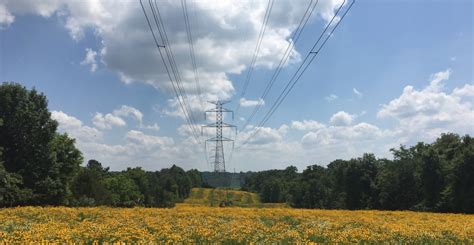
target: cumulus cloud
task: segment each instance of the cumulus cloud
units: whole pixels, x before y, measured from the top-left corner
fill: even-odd
[[[417,90],[411,86],[406,86],[400,96],[383,105],[377,114],[377,118],[389,118],[394,119],[398,122],[398,126],[397,130],[404,136],[404,141],[408,141],[415,138],[419,140],[432,140],[442,132],[473,133],[474,129],[471,124],[474,120],[474,112],[473,105],[474,99],[473,84],[467,84],[460,88],[455,88],[450,93],[445,91],[443,82],[449,79],[451,71],[449,70],[432,74],[430,84],[421,90]]]
[[[288,130],[288,126],[284,124],[279,127],[280,128],[262,127],[258,128],[254,127],[250,130],[239,133],[237,141],[242,142],[246,142],[250,145],[260,145],[276,143],[282,141],[284,136]],[[253,133],[258,132],[255,134]]]
[[[307,131],[308,130],[315,130],[320,129],[325,127],[325,124],[321,123],[317,121],[311,120],[305,120],[301,121],[292,121],[291,126],[291,128],[299,130]]]
[[[244,98],[241,98],[239,102],[240,102],[240,106],[245,107],[250,107],[255,106],[259,104],[264,105],[265,103],[263,99],[261,98],[260,98],[257,100],[248,100]]]
[[[118,126],[119,127],[124,126],[127,124],[126,123],[123,119],[119,117],[109,113],[104,115],[101,113],[97,112],[93,118],[92,121],[95,126],[101,129],[110,129],[114,126]]]
[[[176,147],[174,141],[171,137],[151,135],[137,130],[130,130],[120,137],[114,139],[113,143],[107,143],[103,136],[103,132],[93,127],[86,126],[80,120],[61,111],[52,111],[51,115],[59,124],[59,130],[67,133],[72,137],[76,139],[77,146],[83,153],[86,161],[89,159],[96,159],[102,162],[106,165],[110,165],[113,170],[118,170],[132,166],[142,166],[149,170],[158,169],[178,160],[188,159],[194,157],[198,160],[204,161],[204,159],[198,158],[197,155],[201,156],[198,148],[185,142]],[[188,166],[186,161],[182,166]],[[110,134],[110,131],[105,132]]]
[[[335,126],[346,126],[352,124],[353,120],[354,120],[355,116],[343,111],[339,111],[331,116],[330,121],[331,124]]]
[[[61,111],[51,111],[51,117],[59,123],[59,130],[67,133],[71,136],[81,141],[95,141],[102,138],[102,133],[95,128],[83,125],[83,124],[80,120]]]
[[[137,109],[133,107],[125,105],[122,105],[120,108],[113,111],[113,115],[120,117],[131,117],[135,119],[139,122],[141,123],[143,118],[143,113],[141,112]]]
[[[127,132],[126,136],[125,136],[127,140],[133,143],[146,147],[150,147],[166,145],[170,145],[174,144],[174,142],[172,138],[166,137],[161,137],[157,136],[147,135],[140,131],[134,130],[130,130],[132,131]]]
[[[155,123],[151,125],[143,125],[142,128],[155,131],[159,131],[160,130],[160,126],[156,123]]]
[[[461,98],[474,97],[474,84],[466,84],[461,88],[455,88],[452,93],[452,95]]]
[[[86,48],[86,55],[84,59],[80,64],[83,65],[90,65],[90,68],[91,72],[95,72],[97,69],[97,59],[96,61],[97,52],[89,48]]]
[[[97,127],[101,129],[110,129],[115,126],[120,127],[128,125],[123,118],[129,117],[134,119],[138,122],[141,127],[142,125],[143,113],[137,109],[133,107],[125,105],[122,105],[121,107],[115,110],[111,113],[104,114],[97,112],[92,119],[93,124]]]
[[[141,8],[138,1],[95,0],[77,1],[62,1],[58,0],[40,1],[18,0],[4,0],[1,10],[1,22],[11,24],[15,15],[36,14],[46,17],[55,16],[59,18],[74,40],[81,41],[86,29],[92,29],[101,42],[100,51],[88,50],[83,64],[91,65],[91,71],[96,70],[98,59],[108,69],[117,73],[120,79],[125,83],[143,82],[173,94],[172,86],[157,51]],[[243,1],[216,1],[206,0],[193,2],[190,6],[190,26],[192,31],[196,61],[202,92],[201,100],[230,99],[234,93],[234,86],[228,76],[242,73],[247,67],[252,57],[266,7],[266,1],[249,2]],[[256,63],[256,68],[273,68],[278,64],[282,53],[291,41],[290,36],[297,26],[307,6],[306,4],[295,4],[290,1],[276,1],[273,6],[267,28]],[[197,95],[197,88],[194,78],[193,66],[190,57],[188,42],[180,1],[162,1],[158,4],[179,71],[183,87],[188,93],[189,104],[192,105]],[[313,21],[322,25],[329,21],[342,0],[320,0],[313,16]],[[300,54],[294,49],[287,64],[300,61]],[[171,103],[171,112],[180,110],[178,103]],[[147,1],[143,1],[149,15],[151,14]]]
[[[315,131],[309,132],[302,137],[302,143],[305,145],[322,145],[335,144],[346,143],[350,141],[354,142],[355,141],[374,140],[380,137],[388,135],[388,132],[385,132],[374,125],[367,123],[361,123],[354,125],[347,125],[342,127],[328,126]]]

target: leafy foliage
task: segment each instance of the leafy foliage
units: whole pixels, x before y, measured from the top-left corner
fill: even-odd
[[[34,89],[28,91],[24,86],[14,83],[3,83],[0,87],[0,207],[22,205],[61,205],[84,206],[107,205],[126,207],[139,205],[154,207],[169,207],[174,206],[175,202],[182,200],[189,195],[191,187],[201,186],[201,174],[196,170],[186,171],[174,165],[169,169],[153,172],[148,172],[138,168],[129,168],[125,171],[119,172],[112,172],[98,161],[90,160],[84,168],[80,166],[83,161],[82,153],[75,147],[75,140],[70,138],[67,134],[60,134],[56,131],[58,123],[52,119],[47,107],[47,100],[45,94],[39,93]]]
[[[3,150],[2,158],[4,162],[4,168],[6,172],[14,174],[18,177],[14,182],[25,191],[31,191],[32,195],[26,200],[11,200],[12,203],[39,204],[67,204],[69,195],[68,185],[72,175],[74,175],[78,164],[82,161],[80,152],[75,149],[73,140],[64,135],[56,134],[57,122],[52,119],[47,107],[47,100],[44,94],[38,93],[35,89],[29,90],[19,84],[5,83],[0,86],[0,117],[4,123],[0,128],[0,146]],[[72,150],[71,155],[67,152]]]
[[[397,149],[392,149],[394,160],[378,159],[372,154],[365,154],[360,158],[345,160],[336,160],[328,164],[327,168],[317,165],[310,166],[301,173],[287,169],[283,170],[272,170],[260,172],[247,176],[243,189],[258,192],[263,202],[288,202],[292,207],[310,208],[363,209],[408,210],[421,210],[443,212],[457,212],[474,213],[474,146],[473,139],[468,135],[461,137],[455,134],[443,134],[432,144],[419,143],[412,147],[401,146]]]

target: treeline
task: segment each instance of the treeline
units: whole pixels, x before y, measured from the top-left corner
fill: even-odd
[[[56,205],[85,206],[104,205],[129,207],[138,205],[153,207],[170,207],[188,196],[191,188],[201,186],[201,180],[200,173],[196,170],[185,171],[174,165],[170,168],[154,172],[145,171],[140,168],[130,168],[121,172],[112,172],[97,161],[91,159],[85,167],[80,166],[83,161],[82,153],[75,147],[75,140],[70,138],[67,134],[61,134],[57,132],[58,123],[52,119],[47,107],[47,100],[45,96],[35,90],[28,90],[19,84],[9,83],[3,83],[0,87],[0,207],[5,207],[21,205]]]
[[[23,205],[57,205],[84,206],[105,205],[127,207],[135,206],[170,207],[188,196],[192,187],[230,186],[242,186],[243,190],[258,192],[263,202],[286,202],[293,207],[306,208],[357,209],[415,210],[474,213],[474,139],[468,135],[461,137],[455,134],[444,134],[431,144],[420,143],[408,148],[403,146],[392,150],[394,160],[378,159],[372,154],[365,154],[360,158],[348,160],[335,160],[325,167],[318,165],[309,166],[301,174],[293,165],[285,169],[234,174],[202,173],[196,170],[185,171],[177,166],[152,172],[137,167],[118,172],[111,171],[96,160],[90,160],[85,167],[81,166],[83,159],[82,153],[75,147],[75,141],[66,134],[57,133],[58,123],[52,119],[47,107],[47,99],[43,94],[14,83],[3,83],[0,87],[0,207]]]
[[[153,172],[145,171],[139,167],[132,168],[119,172],[110,172],[107,168],[103,168],[100,162],[94,160],[90,160],[85,168],[82,168],[73,180],[71,187],[72,195],[69,203],[62,203],[74,206],[89,206],[104,205],[122,207],[144,206],[147,207],[173,207],[176,202],[180,202],[188,196],[192,187],[200,187],[201,180],[200,173],[196,170],[190,170],[186,172],[175,164],[171,168]]]
[[[318,165],[309,166],[302,173],[298,173],[296,168],[292,166],[282,170],[272,170],[259,172],[247,177],[243,189],[260,193],[261,201],[268,202],[287,202],[293,207],[304,208],[347,209],[415,210],[420,211],[453,212],[474,213],[474,139],[468,135],[461,137],[455,134],[442,134],[434,143],[430,144],[421,143],[409,148],[402,146],[397,149],[391,149],[395,160],[378,159],[372,154],[365,154],[360,158],[348,160],[335,160],[325,167]]]

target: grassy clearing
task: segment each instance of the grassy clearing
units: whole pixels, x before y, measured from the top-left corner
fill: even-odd
[[[189,198],[184,200],[183,204],[176,204],[179,206],[219,206],[222,201],[232,201],[232,206],[241,207],[285,207],[286,205],[282,203],[261,203],[258,195],[255,193],[248,192],[231,189],[226,189],[218,188],[214,189],[206,188],[192,188]]]

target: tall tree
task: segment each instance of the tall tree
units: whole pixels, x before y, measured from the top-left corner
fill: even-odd
[[[108,168],[103,168],[102,164],[95,160],[89,160],[87,166],[81,169],[78,174],[74,179],[72,185],[72,190],[76,205],[103,205],[110,204],[110,192],[106,188],[104,182],[105,177],[110,175]]]
[[[452,165],[453,169],[452,174],[450,177],[450,182],[447,186],[444,193],[449,204],[444,206],[451,206],[449,211],[470,213],[474,213],[474,139],[468,135],[463,138],[462,143],[456,152],[457,152],[453,158],[453,163]]]
[[[56,175],[56,168],[51,144],[56,135],[57,122],[52,119],[47,107],[47,100],[44,94],[38,93],[35,89],[27,90],[24,86],[13,83],[3,83],[0,87],[0,118],[2,118],[4,124],[0,129],[0,145],[4,150],[4,154],[3,158],[6,171],[20,175],[23,180],[23,184],[25,188],[33,190],[35,196],[32,200],[37,203],[52,204],[57,204],[52,201],[58,194],[60,182],[60,176]]]
[[[191,187],[201,187],[202,183],[202,179],[201,174],[197,169],[190,169],[192,170],[188,170],[186,173],[189,178],[191,182]]]
[[[444,187],[444,183],[443,168],[442,158],[438,154],[433,148],[434,147],[429,147],[422,155],[422,162],[421,173],[420,177],[423,194],[423,208],[430,210],[436,210],[437,205],[440,201],[442,191]]]

